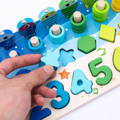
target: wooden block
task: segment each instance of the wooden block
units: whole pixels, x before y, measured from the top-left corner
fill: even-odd
[[[82,15],[79,11],[75,11],[77,12],[74,12],[73,17],[74,18],[74,22],[79,23],[82,21]]]
[[[116,30],[116,29],[110,26],[102,24],[100,30],[100,36],[99,37],[104,40],[111,42],[115,42]]]

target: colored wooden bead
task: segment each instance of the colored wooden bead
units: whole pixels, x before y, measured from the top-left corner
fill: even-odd
[[[72,17],[71,15],[70,22],[71,20],[71,25],[74,32],[79,33],[81,33],[85,31],[86,29],[86,18],[82,13],[81,15],[79,11],[79,16],[77,17],[77,21],[75,21],[76,18],[74,14],[73,15]],[[77,13],[78,15],[78,12]],[[78,22],[79,21],[81,22]]]

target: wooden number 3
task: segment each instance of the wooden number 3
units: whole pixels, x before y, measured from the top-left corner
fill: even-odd
[[[61,109],[68,105],[68,104],[70,100],[70,96],[68,92],[64,91],[64,89],[63,84],[58,81],[52,81],[48,83],[47,86],[47,87],[52,88],[56,88],[57,89],[56,93],[57,93],[56,97],[60,97],[62,99],[60,101],[54,100],[51,101],[51,106],[56,109]]]
[[[102,63],[102,61],[103,63],[102,58],[101,59],[100,57],[92,61],[88,64],[90,70],[93,76],[96,77],[101,73],[102,73],[106,76],[102,77],[100,77],[96,79],[96,83],[99,85],[104,86],[102,85],[107,85],[112,79],[112,71],[109,67],[104,65],[105,66],[98,67],[96,66]]]

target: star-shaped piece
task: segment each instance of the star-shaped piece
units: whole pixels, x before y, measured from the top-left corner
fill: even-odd
[[[73,55],[74,51],[75,50],[69,49],[71,50],[67,50],[61,49],[60,52],[60,56],[58,60],[59,60],[60,64],[60,66],[65,66],[69,64],[71,62],[75,61],[75,59]]]
[[[61,72],[59,73],[61,77],[61,79],[68,79],[68,77],[70,73],[71,72],[67,72],[64,68],[63,72]]]

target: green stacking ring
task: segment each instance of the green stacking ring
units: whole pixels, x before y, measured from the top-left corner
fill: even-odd
[[[105,0],[105,5],[106,5],[104,10],[99,10],[97,7],[98,2],[95,3],[92,10],[93,11],[94,19],[99,22],[102,22],[106,20],[108,16],[108,12],[110,8],[110,6],[108,2],[106,1]]]
[[[74,22],[73,14],[70,19],[73,31],[77,33],[81,33],[85,31],[86,27],[86,18],[84,14],[82,14],[82,21],[79,23]]]

